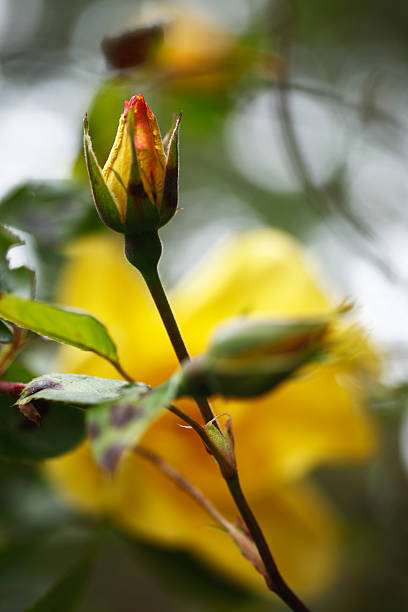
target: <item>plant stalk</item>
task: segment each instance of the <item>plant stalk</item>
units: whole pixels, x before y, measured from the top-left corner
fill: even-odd
[[[295,612],[310,612],[306,606],[289,587],[283,578],[275,562],[259,524],[250,507],[243,493],[239,479],[238,474],[234,477],[225,479],[230,492],[245,524],[252,538],[256,545],[267,572],[267,577],[266,581],[268,588],[274,592]]]
[[[262,531],[244,495],[236,472],[229,478],[223,469],[222,458],[218,456],[217,449],[209,448],[216,459],[232,497],[264,564],[267,573],[266,582],[268,588],[272,591],[295,612],[309,612],[307,608],[285,582],[277,567]],[[154,265],[136,265],[142,274],[164,325],[180,365],[191,358],[186,347],[159,276],[157,266],[160,255]],[[214,420],[214,424],[218,428],[211,406],[206,398],[194,398],[206,423]],[[200,425],[191,420],[195,424],[194,428],[207,446],[204,430]],[[129,261],[135,265],[132,261],[135,257],[135,253],[128,244],[126,251]],[[173,407],[173,412],[177,412]]]
[[[157,309],[159,313],[175,353],[180,364],[191,359],[187,349],[181,334],[161,281],[156,267],[146,272],[141,271]],[[206,423],[214,419],[214,415],[207,398],[194,398]],[[214,424],[218,427],[217,423]]]

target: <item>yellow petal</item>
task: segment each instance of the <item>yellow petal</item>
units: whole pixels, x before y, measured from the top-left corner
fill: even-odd
[[[117,205],[120,215],[122,221],[125,221],[126,215],[127,195],[126,191],[130,175],[131,161],[131,150],[127,124],[123,114],[120,119],[116,137],[113,146],[103,169],[103,174],[106,182],[109,187]]]

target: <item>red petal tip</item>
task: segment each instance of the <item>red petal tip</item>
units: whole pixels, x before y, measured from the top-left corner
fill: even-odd
[[[138,94],[134,96],[128,101],[125,101],[124,114],[125,119],[129,109],[139,105],[140,104],[147,106],[143,95],[142,94]]]

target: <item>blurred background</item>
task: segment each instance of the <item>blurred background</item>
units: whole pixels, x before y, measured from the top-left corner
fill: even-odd
[[[408,520],[408,420],[404,418],[408,385],[408,269],[407,155],[408,149],[408,3],[398,0],[391,4],[383,0],[311,0],[307,3],[284,0],[192,0],[174,3],[130,0],[0,0],[0,113],[1,221],[29,233],[30,256],[38,268],[38,298],[52,299],[65,248],[73,238],[102,228],[91,203],[81,149],[81,120],[87,110],[96,152],[102,164],[110,151],[124,100],[142,91],[165,132],[173,114],[183,110],[179,207],[189,210],[161,232],[168,254],[161,267],[167,285],[172,286],[212,247],[239,229],[267,226],[283,228],[306,245],[317,271],[339,300],[349,296],[356,304],[357,319],[367,329],[383,360],[383,375],[369,407],[382,433],[381,450],[373,460],[363,466],[318,468],[313,475],[343,517],[342,568],[335,581],[316,595],[314,610],[376,611],[408,609]],[[0,611],[19,612],[29,607],[86,550],[98,546],[98,563],[91,569],[79,611],[149,611],[266,610],[279,605],[227,582],[184,551],[171,551],[126,537],[108,524],[96,523],[65,507],[29,464],[1,462]],[[49,345],[34,347],[35,363],[27,357],[27,365],[36,375],[45,372],[54,357]]]

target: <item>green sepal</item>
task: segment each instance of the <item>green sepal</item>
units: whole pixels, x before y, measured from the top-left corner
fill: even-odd
[[[162,200],[160,206],[160,226],[166,224],[174,215],[177,209],[178,197],[178,177],[179,155],[178,147],[179,139],[179,128],[182,116],[181,112],[175,120],[169,134],[171,135],[162,142],[166,148],[166,156],[167,160],[166,164],[164,184]]]
[[[292,357],[275,356],[263,359],[253,364],[236,364],[220,359],[204,358],[199,369],[194,372],[194,376],[186,386],[188,393],[193,395],[197,394],[209,397],[216,395],[232,398],[247,398],[257,396],[271,391],[286,380],[290,378],[303,366],[310,362],[319,360],[322,355],[322,351],[314,350],[306,350]],[[185,372],[188,380],[188,365]]]
[[[293,354],[310,346],[317,341],[324,335],[333,319],[333,315],[326,316],[292,319],[265,320],[237,319],[220,327],[213,337],[207,354],[214,358],[231,358],[260,359],[266,356]]]
[[[127,202],[126,211],[125,232],[127,235],[134,236],[156,230],[160,224],[159,216],[157,207],[150,201],[144,189],[134,141],[135,127],[133,112],[129,111],[126,117],[130,143],[132,160],[127,192]]]
[[[230,478],[236,475],[237,469],[234,444],[234,440],[232,432],[231,418],[229,415],[224,432],[212,422],[210,422],[205,425],[205,429],[213,447],[217,448],[217,460],[219,461],[224,477]],[[213,448],[210,449],[214,452]]]
[[[130,264],[139,270],[149,286],[153,274],[153,279],[157,274],[157,268],[162,252],[162,245],[157,230],[137,235],[125,235],[125,255]]]
[[[99,165],[92,147],[92,142],[89,134],[87,117],[84,118],[84,152],[93,199],[99,215],[103,223],[110,228],[118,232],[123,233],[124,229],[124,225],[120,217],[119,211],[112,194],[105,181],[102,170]]]

